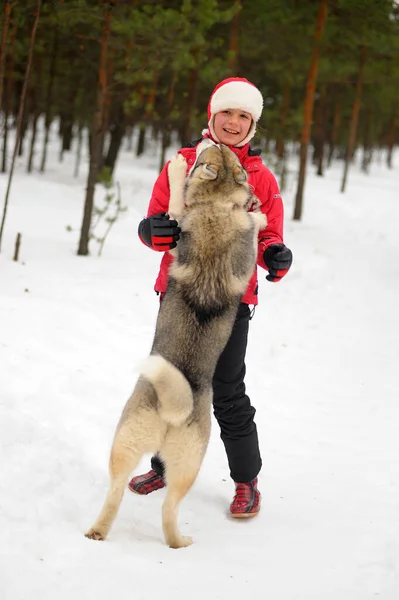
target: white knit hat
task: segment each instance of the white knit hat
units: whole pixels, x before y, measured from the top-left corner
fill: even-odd
[[[239,109],[249,113],[252,117],[252,123],[247,136],[237,146],[242,147],[252,139],[256,131],[256,124],[261,115],[263,107],[263,98],[259,90],[250,82],[247,79],[235,77],[226,79],[220,82],[213,91],[208,104],[208,127],[212,137],[215,141],[219,142],[214,130],[213,123],[215,114],[221,111],[229,109]]]

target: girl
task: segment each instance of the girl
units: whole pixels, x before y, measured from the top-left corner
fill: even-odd
[[[267,281],[277,282],[286,274],[292,263],[292,252],[283,244],[283,206],[279,189],[275,178],[262,162],[259,151],[251,150],[249,143],[256,131],[256,124],[262,114],[263,100],[261,93],[254,85],[244,78],[228,78],[219,83],[213,91],[208,106],[208,129],[203,131],[203,137],[208,137],[215,142],[227,145],[235,152],[248,174],[248,180],[261,205],[260,210],[266,214],[268,223],[266,227],[259,235],[257,264],[268,271]],[[255,270],[240,304],[232,334],[217,364],[213,382],[213,401],[214,413],[219,425],[228,460],[231,477],[235,483],[235,494],[230,507],[230,514],[234,517],[251,517],[259,513],[261,497],[257,487],[261,462],[256,425],[254,421],[255,410],[245,390],[245,358],[249,325],[251,317],[250,305],[257,305],[257,271]],[[169,203],[169,188],[166,164],[155,183],[146,218],[139,225],[139,236],[142,242],[152,249],[163,252],[159,273],[155,285],[155,291],[162,296],[167,290],[168,268],[173,258],[168,251],[177,245],[180,231],[177,221],[169,219],[167,212]],[[134,477],[128,485],[132,492],[146,495],[165,486],[164,465],[158,455],[151,459],[151,470],[146,474]],[[196,147],[202,138],[178,151],[185,157],[189,170],[196,159]]]

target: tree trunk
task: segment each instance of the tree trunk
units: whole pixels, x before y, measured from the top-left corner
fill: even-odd
[[[282,160],[284,156],[285,146],[285,129],[288,117],[290,103],[291,93],[291,81],[287,80],[284,87],[282,105],[281,115],[280,122],[280,129],[279,136],[276,143],[276,152],[279,159]]]
[[[76,155],[74,174],[74,177],[77,178],[79,174],[79,170],[81,161],[81,154],[83,138],[83,128],[81,123],[79,123],[78,130],[78,139]]]
[[[25,138],[29,123],[30,103],[30,93],[27,96],[25,109],[22,118],[21,128],[20,135],[18,150],[18,157],[23,156]]]
[[[98,78],[97,100],[92,123],[92,137],[89,169],[86,193],[83,216],[80,239],[77,254],[83,256],[89,255],[89,248],[90,232],[94,200],[95,186],[98,180],[99,168],[102,156],[102,148],[101,141],[104,135],[104,110],[107,87],[107,61],[108,47],[110,32],[112,8],[116,5],[116,0],[105,2],[105,8],[103,20],[100,60]]]
[[[47,155],[47,151],[49,139],[49,135],[52,118],[52,98],[56,69],[58,49],[58,42],[59,38],[58,27],[56,27],[54,31],[53,42],[51,54],[51,59],[49,71],[49,75],[47,87],[46,98],[45,130],[45,134],[43,144],[40,172],[43,173],[45,170]]]
[[[237,70],[239,50],[239,43],[240,21],[240,15],[242,8],[242,4],[241,0],[234,0],[234,6],[236,11],[231,23],[230,27],[229,48],[228,68],[230,73],[230,76],[233,77],[237,75]]]
[[[15,50],[15,45],[17,29],[16,20],[14,20],[12,25],[11,42],[11,46],[9,54],[5,99],[4,104],[5,113],[4,124],[4,131],[2,151],[2,172],[5,173],[7,169],[7,150],[8,142],[9,122],[9,118],[11,111],[11,105],[13,81]]]
[[[397,114],[396,109],[392,115],[390,123],[388,138],[388,142],[387,165],[390,170],[393,168],[392,160],[393,152],[395,145],[397,137],[396,138],[397,132]]]
[[[11,10],[11,1],[6,1],[4,8],[3,26],[2,33],[2,40],[0,52],[0,114],[2,111],[3,85],[4,77],[5,63],[6,53],[8,38],[8,32],[10,20]]]
[[[317,176],[323,176],[323,171],[324,151],[324,138],[321,142],[319,154],[317,164]]]
[[[136,155],[138,157],[142,155],[144,153],[145,149],[145,145],[146,127],[144,124],[140,124],[142,125],[139,125],[139,133],[137,142]]]
[[[127,129],[127,142],[126,151],[128,152],[132,152],[133,148],[133,140],[134,128],[132,124],[129,124],[128,128]]]
[[[4,125],[3,141],[2,150],[2,162],[1,173],[5,173],[7,169],[7,150],[8,142],[9,120],[9,112],[7,100],[5,102]]]
[[[100,162],[98,166],[99,173],[101,173],[105,165],[105,159],[103,154],[106,137],[108,131],[110,126],[110,115],[111,99],[110,86],[107,86],[105,93],[104,101],[103,118],[103,125],[102,129],[101,136],[99,143],[102,149],[100,158]],[[111,81],[112,79],[114,68],[114,56],[115,52],[113,48],[110,48],[110,55],[107,59],[107,76],[106,74],[107,81]]]
[[[109,168],[112,176],[114,171],[116,162],[123,138],[125,134],[125,116],[123,106],[123,104],[121,104],[118,109],[117,114],[111,129],[110,137],[110,141],[106,157],[104,161],[104,166]]]
[[[182,136],[182,145],[184,145],[191,140],[192,134],[192,118],[195,105],[197,91],[198,75],[198,69],[199,68],[195,67],[190,70],[189,75],[189,85],[187,102],[186,107],[186,112],[184,126]]]
[[[34,154],[35,152],[35,146],[37,130],[37,125],[40,114],[40,109],[39,100],[38,96],[41,89],[42,60],[40,56],[37,66],[37,75],[36,80],[33,86],[32,95],[33,116],[32,123],[32,132],[29,155],[27,170],[28,174],[32,171]]]
[[[12,179],[19,143],[19,137],[21,133],[22,121],[23,121],[24,107],[27,89],[30,75],[34,48],[36,33],[42,4],[42,0],[38,0],[37,3],[35,16],[31,34],[28,57],[26,71],[20,101],[20,103],[17,124],[16,136],[13,155],[10,170],[7,187],[5,200],[4,204],[2,220],[0,228],[0,252],[1,250],[1,245],[7,211]]]
[[[76,93],[75,95],[74,85],[80,85],[76,82],[72,81],[68,88],[67,96],[64,102],[64,107],[60,110],[59,131],[59,135],[61,142],[59,156],[59,161],[63,163],[64,152],[68,152],[71,150],[73,135],[75,105]],[[74,73],[74,65],[72,65],[72,70]]]
[[[372,158],[372,151],[373,129],[373,115],[371,110],[367,108],[365,122],[363,130],[363,153],[362,158],[361,169],[364,173],[369,174],[369,170]]]
[[[159,76],[159,71],[155,71],[153,79],[153,82],[146,101],[145,106],[145,123],[149,123],[152,117],[154,108],[157,85],[158,80]],[[145,149],[146,125],[142,123],[139,128],[139,135],[138,139],[136,155],[139,156],[143,154]]]
[[[300,220],[302,215],[303,201],[303,196],[306,173],[307,154],[310,137],[311,125],[318,70],[320,51],[320,45],[326,22],[328,9],[327,0],[321,0],[317,17],[314,41],[311,63],[307,78],[306,92],[303,117],[303,124],[301,136],[300,153],[300,164],[298,180],[298,185],[295,202],[294,214],[293,216],[294,220]]]
[[[320,94],[318,111],[317,126],[317,131],[315,141],[315,154],[314,159],[317,166],[317,176],[323,176],[324,153],[326,130],[326,123],[328,118],[327,113],[327,92],[325,87],[323,86]]]
[[[352,112],[347,150],[345,161],[344,171],[341,188],[341,193],[344,193],[346,185],[350,162],[354,152],[356,137],[358,118],[362,93],[363,77],[366,55],[365,48],[361,46],[360,62],[357,80],[355,96]]]
[[[171,138],[170,133],[171,132],[166,129],[164,129],[162,133],[161,150],[160,160],[159,165],[159,171],[160,173],[165,164],[166,152],[167,148],[170,146],[170,142]]]
[[[73,112],[73,102],[71,98],[70,110],[64,112],[62,116],[62,132],[61,130],[62,142],[61,148],[62,156],[65,151],[70,151],[72,142],[73,132],[74,117]]]
[[[322,101],[322,93],[320,92],[317,100],[314,107],[313,132],[313,136],[311,136],[311,140],[313,143],[313,150],[312,161],[314,165],[317,165],[319,157],[320,152],[321,142],[322,114],[323,110]]]
[[[34,152],[36,139],[37,129],[37,124],[40,113],[39,107],[36,100],[34,111],[32,123],[32,132],[28,162],[27,169],[28,174],[32,171],[33,163]]]
[[[327,166],[330,167],[332,160],[335,148],[336,142],[338,138],[338,131],[340,126],[341,118],[341,103],[337,102],[334,109],[334,114],[330,140],[329,147],[329,151],[327,163]]]
[[[107,86],[104,103],[104,118],[103,116],[104,128],[103,134],[105,137],[105,132],[108,131],[110,123],[111,101],[112,101],[111,92],[110,86]],[[111,48],[110,51],[111,56],[107,59],[107,81],[112,81],[114,71],[115,63],[115,49]]]

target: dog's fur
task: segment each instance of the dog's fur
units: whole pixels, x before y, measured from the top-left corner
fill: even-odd
[[[213,376],[218,359],[230,336],[240,301],[255,267],[258,231],[267,224],[264,214],[248,212],[252,197],[245,171],[232,151],[225,146],[200,144],[195,165],[186,180],[186,162],[180,154],[172,160],[168,171],[171,191],[170,214],[178,218],[182,230],[169,273],[168,288],[160,306],[151,354],[142,366],[136,386],[122,413],[115,435],[110,458],[110,488],[102,511],[93,527],[86,533],[87,537],[98,540],[105,538],[117,513],[129,476],[145,452],[159,452],[166,466],[166,496],[163,506],[163,529],[167,544],[174,549],[186,546],[193,540],[180,534],[177,523],[178,505],[196,479],[209,439]]]

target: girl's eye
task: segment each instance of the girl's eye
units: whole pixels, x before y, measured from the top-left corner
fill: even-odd
[[[247,114],[243,113],[242,115],[241,113],[241,117],[245,119],[249,119],[249,116]]]

